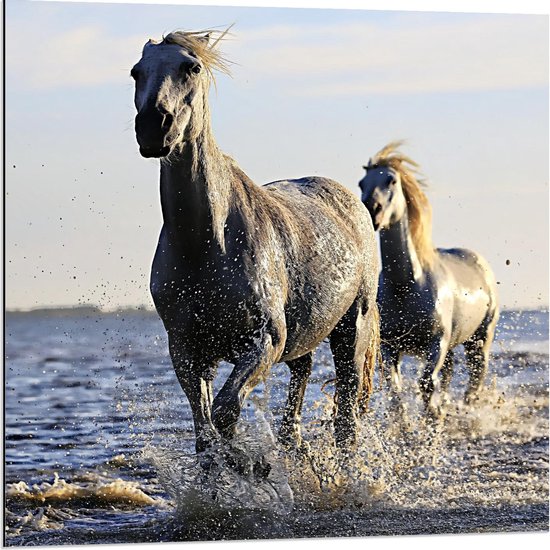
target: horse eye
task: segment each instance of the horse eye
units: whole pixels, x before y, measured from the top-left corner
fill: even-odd
[[[183,76],[188,74],[192,72],[192,73],[196,74],[200,73],[201,69],[202,69],[201,65],[190,60],[186,60],[180,64],[179,70],[181,75]]]

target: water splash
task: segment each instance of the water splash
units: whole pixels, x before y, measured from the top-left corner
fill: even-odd
[[[200,458],[188,452],[149,445],[142,450],[142,458],[153,465],[163,486],[171,496],[176,506],[176,514],[180,517],[196,517],[223,512],[236,512],[244,510],[260,510],[278,513],[286,513],[292,509],[293,495],[289,485],[284,463],[281,458],[270,426],[261,410],[256,410],[254,421],[241,422],[230,448],[220,445],[210,450],[211,464],[207,472],[200,464]],[[264,459],[270,466],[270,472],[265,476],[257,476],[251,466],[246,474],[237,472],[228,462],[227,456],[235,453],[241,461],[244,459],[252,465]]]

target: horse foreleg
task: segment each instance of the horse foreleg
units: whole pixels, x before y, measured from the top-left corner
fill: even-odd
[[[448,350],[448,339],[444,337],[437,337],[432,342],[428,349],[425,367],[419,382],[422,398],[429,417],[434,418],[439,417],[441,412],[434,402],[437,389],[439,385],[438,380],[438,376],[445,362]]]
[[[233,437],[244,401],[250,392],[267,374],[274,361],[274,353],[271,336],[265,335],[254,349],[239,358],[227,380],[214,399],[212,411],[212,418],[214,425],[222,437],[229,440]]]
[[[389,395],[389,408],[391,412],[397,414],[401,423],[407,420],[406,408],[402,396],[402,378],[400,370],[400,363],[401,355],[398,349],[384,344],[381,347],[382,367],[385,380]]]
[[[213,397],[212,390],[212,376],[215,365],[206,365],[187,357],[178,345],[174,338],[170,338],[169,346],[173,365],[179,382],[189,402],[193,417],[196,440],[195,446],[197,453],[201,453],[211,446],[219,437],[211,418],[211,413]]]
[[[227,442],[234,437],[237,424],[244,401],[250,392],[260,381],[266,377],[270,368],[274,362],[276,355],[270,335],[266,335],[260,339],[260,344],[248,353],[242,356],[236,363],[231,373],[223,386],[215,397],[212,410],[212,420],[219,433]],[[228,464],[244,475],[251,472],[260,477],[267,477],[272,467],[261,457],[254,465],[246,454],[233,447],[229,447],[225,457]]]
[[[302,443],[300,424],[302,406],[308,379],[311,373],[313,362],[313,351],[301,357],[287,362],[291,375],[290,380],[288,397],[278,437],[281,443],[287,447],[301,449],[303,442]]]

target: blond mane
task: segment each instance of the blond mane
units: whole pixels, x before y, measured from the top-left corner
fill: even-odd
[[[188,50],[191,54],[200,59],[210,78],[214,81],[214,70],[230,75],[230,70],[229,65],[232,63],[226,59],[217,47],[221,40],[225,38],[231,27],[223,31],[212,30],[192,31],[174,31],[163,37],[163,43],[170,44],[176,44]]]
[[[423,191],[426,186],[425,182],[417,177],[419,167],[417,163],[399,151],[399,147],[403,145],[404,141],[393,141],[381,149],[369,162],[369,167],[378,166],[388,166],[400,174],[403,192],[406,200],[411,237],[420,262],[423,267],[428,268],[432,266],[435,254],[432,238],[432,209],[427,197]]]

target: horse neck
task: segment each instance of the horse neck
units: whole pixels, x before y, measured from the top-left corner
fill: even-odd
[[[161,163],[160,189],[164,228],[172,246],[179,247],[183,252],[200,253],[217,245],[225,252],[224,228],[228,213],[232,190],[231,185],[232,172],[227,158],[218,148],[212,134],[208,116],[206,122],[200,133],[193,139],[187,140],[176,155]]]
[[[382,261],[382,271],[384,278],[398,284],[403,284],[420,281],[424,275],[423,269],[413,242],[409,227],[408,214],[406,209],[404,215],[396,222],[386,229],[380,231],[380,241]]]

